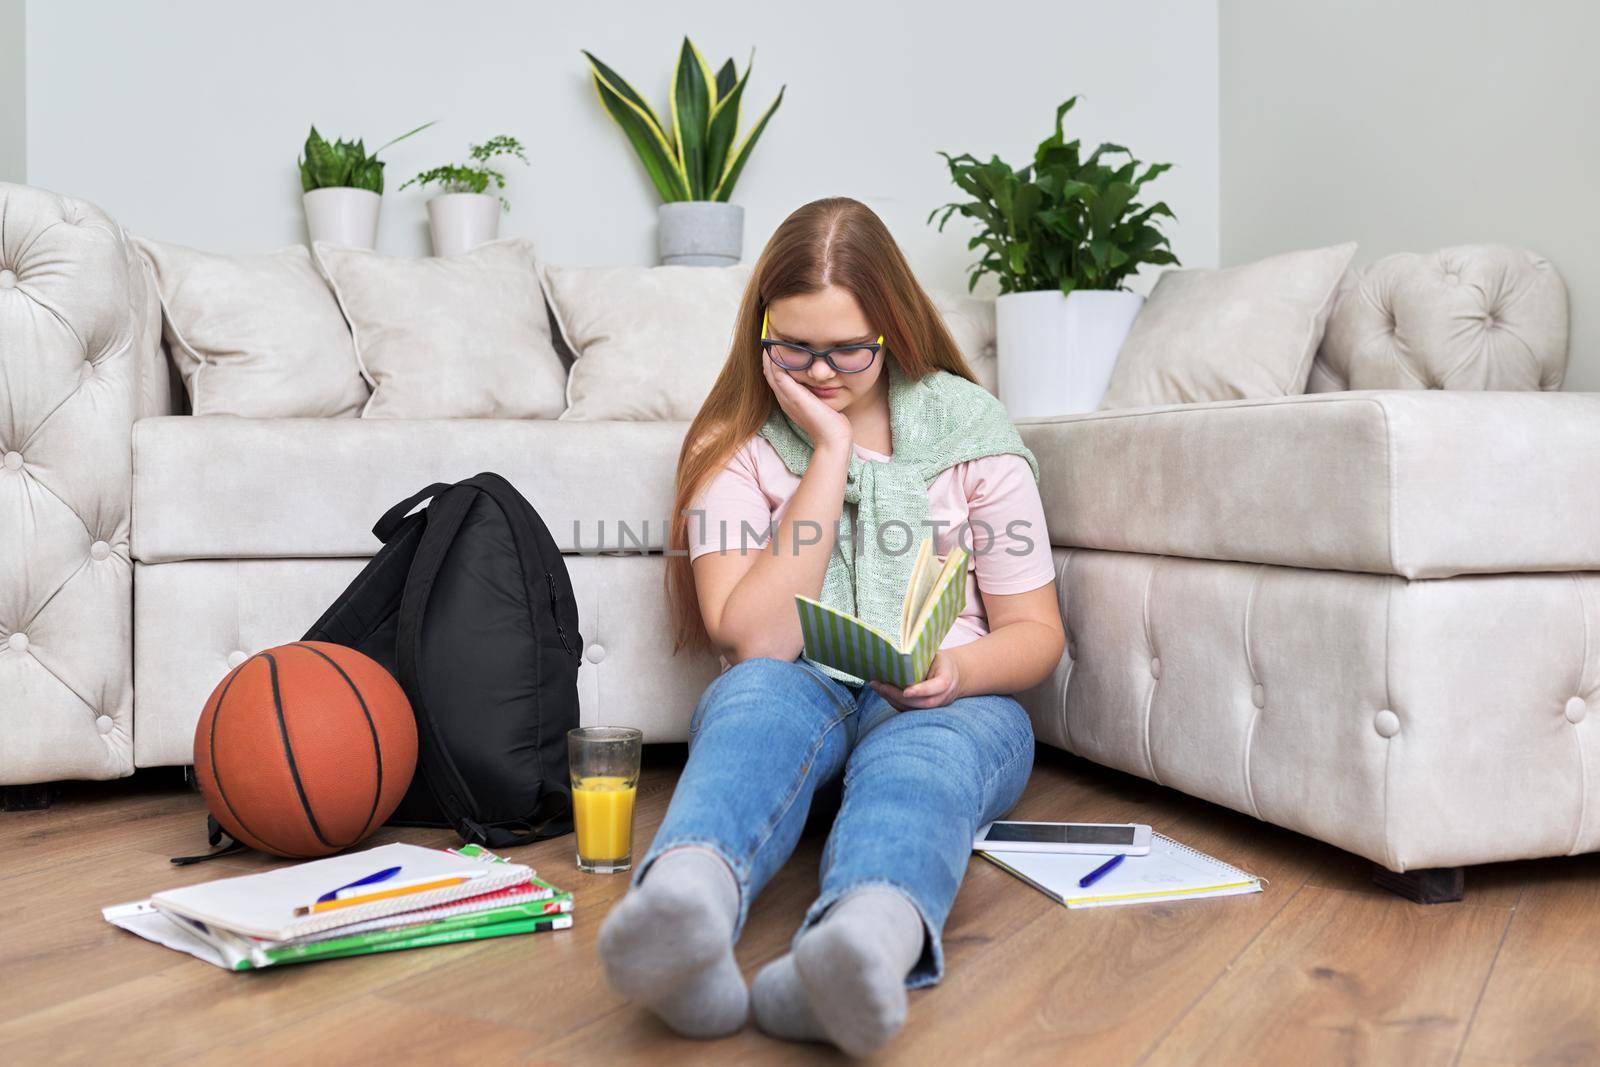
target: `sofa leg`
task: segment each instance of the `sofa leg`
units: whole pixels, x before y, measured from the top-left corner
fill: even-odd
[[[194,766],[192,764],[182,766],[182,776],[184,784],[190,792],[199,793],[200,789]]]
[[[1464,867],[1421,869],[1400,873],[1390,871],[1380,865],[1374,864],[1372,878],[1374,884],[1420,904],[1435,904],[1461,901],[1464,896]]]
[[[11,785],[0,787],[0,811],[11,812],[42,810],[49,808],[51,800],[51,787],[49,783],[35,783],[37,784]]]

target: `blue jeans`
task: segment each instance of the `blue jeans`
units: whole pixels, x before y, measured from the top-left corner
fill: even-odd
[[[712,683],[697,704],[689,730],[689,756],[663,821],[632,877],[636,886],[657,856],[671,847],[693,845],[710,849],[727,861],[740,885],[735,941],[745,925],[750,903],[793,853],[818,790],[842,778],[842,794],[821,861],[821,894],[804,915],[796,940],[840,897],[866,885],[887,885],[902,891],[918,908],[927,934],[922,955],[906,979],[909,989],[934,984],[944,975],[941,932],[968,864],[976,828],[1005,814],[1019,798],[1033,767],[1034,737],[1027,712],[1009,695],[964,697],[942,708],[898,711],[871,687],[843,685],[805,662],[758,658],[736,664]]]

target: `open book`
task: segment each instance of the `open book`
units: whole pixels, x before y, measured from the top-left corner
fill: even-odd
[[[968,552],[954,546],[941,565],[933,549],[932,538],[923,539],[903,601],[899,634],[886,634],[863,621],[797,593],[796,599],[806,658],[863,680],[878,680],[905,687],[925,678],[938,648],[965,605]]]

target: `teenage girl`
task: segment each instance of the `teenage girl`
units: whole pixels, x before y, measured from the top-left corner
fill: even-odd
[[[887,1043],[905,1022],[908,989],[933,984],[943,975],[942,929],[967,865],[976,828],[1013,807],[1031,772],[1034,741],[1029,717],[1011,694],[1042,682],[1058,662],[1065,644],[1034,462],[996,399],[981,388],[881,219],[860,202],[836,197],[807,204],[785,219],[764,249],[742,300],[729,357],[686,436],[679,465],[671,544],[668,587],[681,646],[715,647],[725,666],[695,707],[689,729],[689,755],[665,818],[598,939],[609,983],[687,1036],[710,1037],[736,1032],[752,1013],[763,1031],[785,1039],[824,1041],[861,1056]],[[853,679],[805,659],[794,594],[818,598],[897,632],[902,582],[922,536],[933,536],[940,557],[959,544],[972,554],[965,605],[923,680],[904,688]],[[785,955],[764,967],[747,989],[732,952],[754,898],[792,854],[816,793],[838,790],[839,804],[821,861],[821,888]]]

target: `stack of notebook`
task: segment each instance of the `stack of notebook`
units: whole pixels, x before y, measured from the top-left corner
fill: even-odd
[[[103,908],[104,918],[116,926],[230,970],[242,970],[571,927],[572,896],[537,877],[530,867],[509,862],[474,845],[444,851],[405,844],[392,844],[252,875],[223,879],[155,894],[149,900]]]

